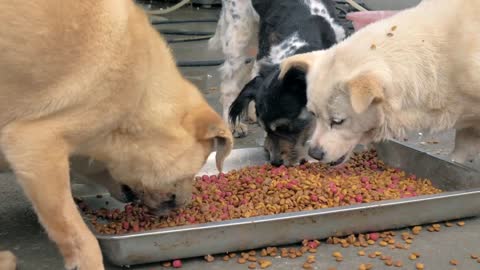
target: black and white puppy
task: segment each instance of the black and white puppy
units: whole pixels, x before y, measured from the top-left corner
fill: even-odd
[[[335,15],[334,4],[333,0],[251,0],[247,1],[237,0],[225,0],[221,18],[226,17],[226,13],[232,13],[231,24],[243,18],[234,12],[239,3],[250,2],[254,18],[258,18],[258,54],[251,73],[251,79],[230,104],[229,115],[230,122],[238,124],[241,117],[248,110],[249,104],[254,101],[257,120],[266,132],[265,149],[270,153],[270,160],[273,165],[293,165],[306,159],[307,155],[306,143],[312,132],[314,123],[312,116],[305,109],[307,99],[305,75],[302,71],[295,69],[290,70],[282,80],[278,80],[279,72],[279,64],[284,58],[297,54],[326,49],[345,38],[345,30],[338,22]],[[232,95],[232,88],[222,88],[222,95]],[[230,43],[236,39],[231,37],[227,43],[231,46],[238,46]],[[227,60],[222,70],[231,68]],[[218,29],[227,28],[225,24]],[[228,35],[235,35],[231,31]],[[230,79],[224,76],[224,80]]]

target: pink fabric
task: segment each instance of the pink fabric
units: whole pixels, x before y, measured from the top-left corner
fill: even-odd
[[[357,31],[362,28],[372,23],[380,20],[394,15],[401,11],[362,11],[360,12],[356,12],[348,13],[346,17],[348,20],[352,21],[355,31]]]

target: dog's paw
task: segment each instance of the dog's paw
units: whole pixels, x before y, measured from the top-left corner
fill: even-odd
[[[239,123],[232,128],[232,133],[235,138],[239,138],[246,137],[248,134],[248,127],[246,124],[242,123]]]
[[[0,269],[5,270],[15,270],[16,268],[16,258],[14,254],[9,251],[1,251],[0,254]]]

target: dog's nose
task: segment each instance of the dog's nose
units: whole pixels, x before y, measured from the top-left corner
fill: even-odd
[[[278,167],[284,164],[284,163],[283,159],[275,159],[270,162],[271,164],[272,165],[276,167]]]
[[[308,154],[313,158],[320,161],[321,160],[324,158],[325,154],[322,148],[318,147],[313,147],[309,148]]]

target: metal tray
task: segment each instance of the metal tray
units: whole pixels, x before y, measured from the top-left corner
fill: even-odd
[[[435,186],[446,192],[441,194],[394,200],[317,210],[240,219],[218,222],[169,228],[152,231],[113,236],[96,234],[105,257],[115,265],[131,265],[200,256],[228,252],[297,243],[305,239],[322,239],[332,236],[340,236],[349,234],[400,228],[417,225],[480,215],[480,172],[455,163],[440,159],[396,141],[388,141],[374,146],[382,160],[389,165],[431,180]],[[235,149],[225,163],[225,171],[250,165],[265,163],[265,154],[262,148]],[[91,207],[105,207],[105,200],[110,201],[109,207],[123,207],[105,193],[102,199],[95,198],[103,190],[79,185],[73,193],[84,200]],[[199,174],[217,174],[213,155]]]

